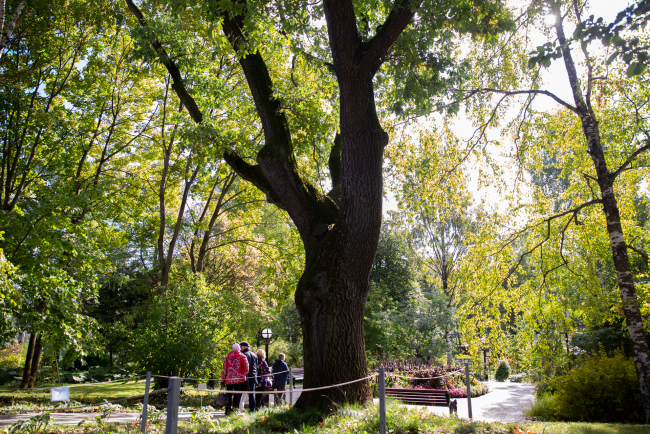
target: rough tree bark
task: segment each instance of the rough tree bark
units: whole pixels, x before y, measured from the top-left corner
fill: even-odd
[[[630,266],[617,200],[614,191],[614,183],[617,177],[638,154],[634,155],[615,172],[609,172],[602,145],[597,118],[592,108],[590,99],[592,82],[590,59],[587,55],[588,66],[587,93],[583,94],[574,61],[564,33],[560,3],[553,3],[552,8],[556,18],[555,29],[562,51],[563,59],[569,80],[575,104],[574,111],[580,119],[588,147],[587,151],[593,162],[601,195],[603,209],[606,219],[606,226],[609,236],[613,262],[616,272],[624,312],[632,346],[632,351],[642,399],[646,423],[650,423],[650,353]],[[574,1],[575,12],[580,22],[579,11]]]
[[[324,7],[334,68],[340,89],[340,134],[334,140],[329,162],[333,188],[328,194],[323,194],[300,173],[294,155],[290,128],[279,99],[273,94],[273,84],[264,60],[257,51],[239,59],[263,127],[265,143],[256,156],[256,164],[250,164],[235,154],[227,152],[223,157],[239,176],[253,184],[266,195],[268,201],[288,212],[299,232],[305,249],[306,265],[296,290],[296,304],[301,317],[305,366],[305,388],[327,386],[367,377],[363,321],[371,268],[377,248],[381,224],[383,151],[388,142],[388,135],[381,127],[375,108],[373,80],[389,48],[410,22],[420,1],[399,0],[374,37],[363,43],[359,35],[352,0],[325,0]],[[362,381],[341,387],[302,394],[296,406],[303,408],[314,406],[321,407],[346,401],[363,402],[371,398],[368,382]],[[155,39],[151,44],[174,80],[174,89],[193,119],[199,124],[204,116],[184,85],[179,70],[160,44]],[[245,40],[243,15],[235,16],[223,10],[220,15],[224,32],[235,52]],[[146,28],[146,20],[131,0],[125,1],[142,26]]]

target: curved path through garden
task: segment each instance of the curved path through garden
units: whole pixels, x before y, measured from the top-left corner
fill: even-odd
[[[534,399],[534,385],[530,383],[517,383],[491,381],[487,383],[489,387],[489,392],[485,395],[471,399],[473,420],[477,421],[500,422],[523,422],[526,420],[523,410],[529,408]],[[466,398],[458,398],[458,416],[462,418],[468,418],[468,406]],[[443,407],[426,407],[430,411],[442,415],[448,415],[449,411]]]

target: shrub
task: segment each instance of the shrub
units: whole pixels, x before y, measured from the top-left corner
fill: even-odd
[[[132,373],[124,369],[116,367],[103,367],[98,366],[94,367],[90,367],[87,371],[72,371],[60,373],[65,382],[75,383],[96,382],[112,381],[115,380],[126,379],[132,376]]]
[[[495,379],[500,382],[502,382],[506,380],[509,376],[510,372],[510,368],[508,363],[504,360],[502,360],[499,364],[495,374]]]
[[[608,356],[603,352],[597,355],[587,357],[583,365],[574,369],[565,375],[555,379],[552,384],[556,391],[553,400],[553,412],[555,417],[560,420],[592,422],[643,422],[642,404],[634,364],[632,360],[627,359],[622,351],[618,350]]]
[[[555,420],[554,409],[555,406],[554,395],[548,394],[543,394],[536,397],[536,398],[532,403],[529,409],[524,410],[525,415],[529,418],[533,420],[544,421]]]
[[[0,350],[0,369],[5,369],[9,370],[18,369],[22,368],[24,363],[27,349],[27,344],[22,344],[14,343],[14,344],[4,349]]]

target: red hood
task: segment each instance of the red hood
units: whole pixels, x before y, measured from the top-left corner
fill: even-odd
[[[229,352],[227,356],[227,359],[235,359],[242,355],[243,354],[239,351],[232,350],[234,351]]]

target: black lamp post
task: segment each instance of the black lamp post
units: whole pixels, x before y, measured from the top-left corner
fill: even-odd
[[[488,352],[487,341],[486,337],[481,337],[480,340],[482,344],[482,349],[484,356],[484,373],[486,381],[490,380],[489,379],[489,375],[487,361],[487,354]]]
[[[268,348],[269,342],[273,336],[273,334],[272,330],[268,327],[267,327],[262,330],[261,335],[265,342],[265,349],[268,360],[269,355],[268,352]]]

